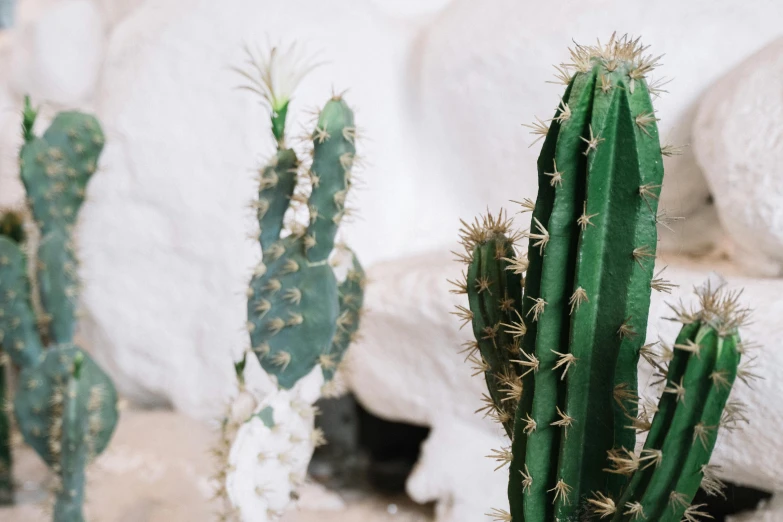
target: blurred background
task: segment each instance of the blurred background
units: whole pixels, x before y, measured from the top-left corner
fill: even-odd
[[[299,42],[324,63],[307,76],[294,95],[288,118],[295,133],[304,132],[312,110],[340,91],[356,112],[362,168],[351,206],[358,211],[342,232],[371,275],[362,340],[352,351],[344,398],[323,402],[320,422],[332,444],[319,451],[311,467],[312,482],[287,520],[404,520],[475,521],[504,497],[504,478],[484,456],[502,437],[477,414],[482,386],[457,352],[466,335],[449,311],[460,300],[449,294],[446,279],[461,271],[451,260],[461,220],[535,194],[537,145],[525,124],[552,116],[564,88],[552,82],[555,65],[568,60],[568,47],[619,33],[638,35],[663,64],[651,77],[668,91],[654,101],[663,141],[684,147],[682,155],[666,158],[660,261],[684,293],[714,272],[743,287],[760,311],[751,333],[769,349],[762,374],[781,375],[783,358],[774,350],[780,332],[778,296],[783,288],[783,6],[774,0],[709,0],[641,2],[594,0],[543,2],[511,0],[285,0],[1,0],[0,9],[0,207],[12,207],[24,201],[17,165],[22,99],[27,93],[42,110],[40,129],[60,109],[79,109],[96,114],[105,129],[106,145],[77,227],[83,289],[82,342],[114,380],[126,406],[114,442],[93,468],[90,508],[100,520],[212,520],[209,449],[218,420],[236,383],[232,364],[247,347],[245,287],[260,250],[252,238],[256,170],[273,151],[267,111],[257,96],[237,89],[243,82],[231,67],[244,66],[244,46]],[[711,506],[715,519],[750,508],[783,488],[783,450],[775,439],[783,425],[783,406],[769,403],[782,389],[769,377],[749,400],[752,418],[750,431],[720,445],[717,456],[732,487],[727,503]],[[19,468],[23,502],[0,512],[3,521],[42,520],[37,507],[48,478],[32,454]],[[773,501],[767,511],[741,520],[783,520]],[[648,338],[671,334],[671,327],[652,319]],[[662,299],[651,312],[663,316]]]

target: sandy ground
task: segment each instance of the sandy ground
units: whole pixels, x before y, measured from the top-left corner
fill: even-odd
[[[212,472],[212,457],[208,454],[215,436],[212,430],[205,425],[171,412],[126,410],[110,446],[92,466],[88,474],[88,494],[87,519],[96,522],[204,522],[217,520],[218,505],[210,500],[212,489],[209,477]],[[300,509],[287,513],[282,522],[427,522],[432,520],[432,509],[415,505],[405,498],[383,498],[363,492],[340,492],[338,496],[312,484],[303,494]],[[16,506],[0,508],[0,519],[4,522],[35,522],[48,520],[50,473],[30,448],[19,446],[16,452],[15,477],[19,485]]]

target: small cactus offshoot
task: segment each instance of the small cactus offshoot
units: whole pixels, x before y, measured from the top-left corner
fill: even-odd
[[[684,324],[670,364],[655,360],[667,383],[651,425],[638,405],[637,367],[641,356],[654,359],[650,347],[644,344],[652,290],[670,292],[675,286],[653,273],[660,217],[658,198],[663,179],[663,161],[652,97],[658,94],[646,77],[659,62],[635,39],[612,37],[606,45],[578,46],[571,51],[571,62],[558,70],[567,87],[551,121],[532,124],[532,133],[544,141],[538,161],[539,187],[536,201],[522,200],[521,212],[532,212],[531,228],[523,234],[513,232],[511,221],[504,212],[462,224],[463,260],[467,265],[466,280],[457,284],[457,291],[468,295],[469,309],[460,306],[457,314],[472,324],[475,341],[468,346],[469,358],[487,382],[486,411],[500,423],[513,442],[503,461],[509,463],[509,513],[495,510],[496,520],[536,522],[597,519],[677,521],[692,518],[698,509],[690,505],[705,473],[740,357],[738,329],[748,313],[739,307],[736,296],[707,288],[700,291],[701,311],[682,315]],[[637,430],[651,431],[642,453],[634,452]],[[517,252],[514,245],[524,235],[529,240],[526,256]]]
[[[27,193],[29,206],[37,229],[31,238],[27,238],[19,218],[6,213],[0,220],[0,342],[9,359],[21,369],[13,403],[16,420],[24,439],[54,471],[58,479],[53,515],[56,522],[82,522],[86,465],[106,448],[117,422],[117,394],[111,381],[86,353],[74,344],[78,290],[77,262],[71,236],[85,193],[85,187],[93,174],[104,142],[102,130],[94,117],[76,112],[59,113],[41,138],[32,129],[38,113],[26,98],[23,116],[23,134],[25,141],[20,153],[21,177]],[[34,279],[29,279],[28,264],[34,265]]]
[[[252,276],[247,293],[247,323],[252,353],[235,366],[241,387],[224,422],[222,442],[218,452],[222,467],[217,476],[228,517],[262,521],[276,518],[286,507],[303,480],[314,447],[323,441],[322,433],[314,427],[314,402],[321,396],[323,384],[332,380],[358,330],[365,283],[363,268],[349,247],[334,244],[339,227],[349,212],[346,199],[353,184],[356,132],[353,112],[342,96],[334,95],[318,113],[314,128],[304,140],[308,151],[303,155],[287,145],[285,127],[291,92],[308,68],[299,59],[283,64],[299,54],[295,45],[284,52],[273,48],[268,57],[251,56],[251,70],[241,72],[250,82],[249,89],[262,95],[270,110],[272,132],[278,148],[268,163],[259,170],[258,198],[251,204],[259,224],[258,240],[263,256]],[[249,393],[247,357],[254,357],[278,389],[265,395]],[[339,282],[333,264],[348,269],[343,281]],[[239,403],[255,405],[249,415]]]

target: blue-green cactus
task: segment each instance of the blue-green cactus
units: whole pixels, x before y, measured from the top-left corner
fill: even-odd
[[[312,191],[307,201],[309,220],[307,227],[295,227],[287,237],[281,237],[285,215],[295,198],[294,193],[297,183],[299,162],[293,149],[280,148],[269,164],[261,170],[259,197],[256,207],[260,226],[259,240],[262,246],[263,260],[250,282],[248,305],[248,325],[253,349],[265,371],[276,377],[279,386],[289,389],[320,363],[327,380],[332,377],[358,325],[358,310],[361,305],[364,273],[356,257],[351,253],[353,259],[349,277],[339,288],[333,269],[327,262],[333,250],[336,231],[345,214],[345,198],[351,183],[351,172],[355,151],[353,113],[343,99],[336,97],[329,101],[321,112],[312,138],[314,146],[313,161],[307,175],[311,181]]]
[[[14,401],[14,408],[19,427],[25,440],[60,477],[54,512],[54,522],[83,522],[82,507],[84,498],[85,472],[87,464],[107,446],[118,420],[116,391],[110,380],[85,352],[72,345],[61,344],[47,349],[44,361],[37,365],[23,369]]]
[[[35,110],[29,109],[32,115],[24,117],[23,130],[26,140],[20,154],[21,175],[34,218],[44,236],[55,228],[70,228],[76,221],[79,209],[85,198],[86,185],[97,168],[97,162],[104,145],[104,136],[98,121],[93,116],[77,112],[60,112],[42,137],[34,137],[31,130],[35,117]]]
[[[73,344],[78,289],[77,266],[71,235],[88,181],[95,170],[97,160],[103,146],[103,134],[95,117],[75,112],[59,114],[41,138],[35,137],[33,127],[37,114],[27,99],[23,116],[23,134],[25,142],[20,154],[21,177],[27,191],[29,204],[40,234],[35,260],[35,285],[29,281],[28,259],[18,239],[12,234],[0,236],[0,338],[10,357],[22,369],[14,401],[14,410],[19,428],[25,440],[57,474],[59,481],[53,519],[58,522],[81,522],[86,464],[106,447],[117,422],[117,394],[110,380],[85,352]],[[38,314],[31,298],[31,287],[37,290],[40,306]]]

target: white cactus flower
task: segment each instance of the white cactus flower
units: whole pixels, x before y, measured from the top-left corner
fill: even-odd
[[[270,106],[273,112],[279,112],[288,104],[295,89],[304,77],[322,63],[314,61],[313,56],[306,52],[303,47],[295,42],[286,47],[273,46],[268,50],[245,48],[248,55],[248,70],[235,69],[250,82],[245,88],[260,95]]]

